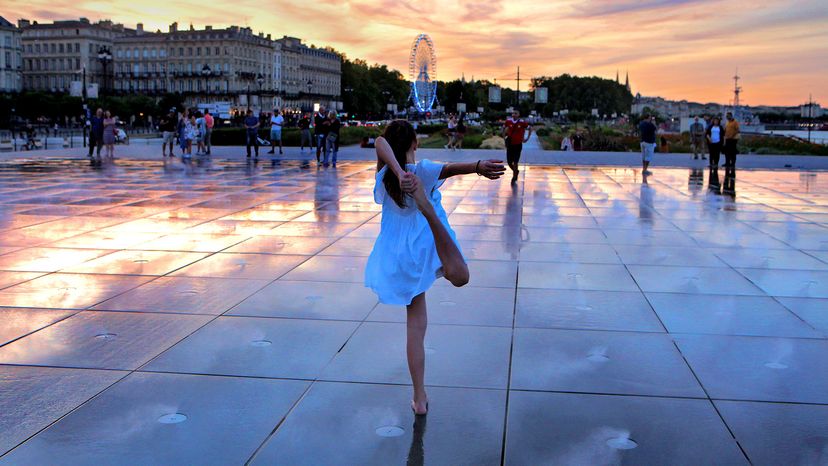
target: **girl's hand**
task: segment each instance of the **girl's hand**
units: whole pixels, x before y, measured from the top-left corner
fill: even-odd
[[[478,168],[478,172],[480,175],[492,180],[500,178],[505,172],[505,167],[502,160],[491,159],[489,160],[484,160],[480,161]]]
[[[410,194],[414,200],[416,205],[421,212],[424,212],[433,207],[428,197],[425,193],[424,188],[421,182],[419,182],[419,178],[415,175],[411,174],[411,176],[416,180],[416,186],[414,190]]]
[[[411,194],[415,192],[420,186],[419,178],[414,174],[409,172],[405,172],[401,178],[399,178],[400,186],[401,190],[406,193]]]

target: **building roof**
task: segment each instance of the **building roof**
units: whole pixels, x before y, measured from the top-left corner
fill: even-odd
[[[1,16],[0,17],[0,27],[15,27],[15,25],[7,20]]]

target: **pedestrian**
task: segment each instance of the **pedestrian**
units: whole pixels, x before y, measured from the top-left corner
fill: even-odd
[[[283,154],[282,145],[282,130],[284,123],[284,118],[281,114],[278,108],[273,111],[274,112],[270,119],[270,133],[271,149],[268,154],[274,154],[276,143],[278,140],[279,150],[279,155]]]
[[[255,147],[255,159],[258,159],[259,146],[258,137],[258,129],[260,126],[260,119],[253,115],[253,110],[247,109],[247,115],[244,119],[243,123],[245,128],[246,138],[246,155],[248,159],[251,157],[251,146]]]
[[[513,172],[511,183],[516,183],[519,172],[519,163],[521,155],[523,143],[527,142],[531,135],[532,130],[528,123],[520,117],[520,110],[513,110],[512,115],[504,124],[503,135],[505,137],[507,161],[508,165]]]
[[[649,115],[645,114],[639,125],[640,139],[640,145],[642,153],[642,160],[643,168],[642,173],[647,175],[652,174],[648,169],[654,154],[656,142],[656,126]]]
[[[340,134],[341,122],[337,117],[336,111],[330,111],[328,114],[328,118],[326,132],[326,139],[323,162],[323,166],[327,167],[329,163],[329,155],[332,156],[331,162],[333,167],[336,169],[338,149],[338,139]]]
[[[300,152],[304,152],[304,149],[307,144],[308,149],[312,149],[310,127],[310,118],[308,114],[303,114],[301,119],[298,122],[298,127],[300,131]]]
[[[204,112],[205,129],[204,138],[204,143],[206,150],[206,154],[209,155],[211,154],[211,138],[214,125],[214,119],[210,113],[209,109],[205,109]]]
[[[573,145],[572,140],[569,135],[564,135],[564,136],[561,142],[561,150],[564,151],[572,151],[573,149]]]
[[[187,114],[190,116],[184,120],[184,153],[183,157],[189,159],[192,155],[192,144],[197,138],[197,125],[195,116],[195,112]]]
[[[721,125],[720,118],[718,117],[712,117],[712,122],[706,133],[708,147],[710,154],[710,167],[718,167],[719,165],[720,155],[722,150],[725,130]]]
[[[727,112],[726,116],[727,122],[725,128],[724,145],[723,150],[725,157],[725,167],[735,167],[736,159],[738,152],[738,144],[740,137],[740,126],[737,120],[733,118],[732,112]]]
[[[447,124],[447,133],[448,141],[444,148],[447,148],[453,150],[455,149],[456,134],[456,130],[457,122],[454,115],[450,115]]]
[[[111,160],[114,159],[114,146],[118,129],[117,128],[117,117],[112,116],[110,111],[106,110],[104,113],[103,126],[103,135],[102,139],[106,149],[106,157]]]
[[[704,124],[700,122],[698,116],[696,116],[693,123],[690,126],[689,130],[692,148],[694,155],[694,159],[699,159],[700,155],[703,161],[707,159],[704,146],[706,130]]]
[[[458,119],[456,128],[454,146],[455,149],[462,149],[463,141],[467,131],[467,127],[464,120],[466,115],[463,112]]]
[[[206,122],[202,113],[197,111],[195,121],[195,125],[196,131],[195,140],[197,144],[197,154],[206,154],[206,148],[204,143],[204,139],[206,132]]]
[[[87,157],[92,158],[95,153],[95,148],[97,147],[96,153],[99,160],[101,157],[101,149],[103,145],[104,125],[103,126],[104,112],[102,108],[98,108],[90,120],[90,130],[88,144],[89,149]]]
[[[169,156],[174,157],[173,151],[175,140],[175,116],[173,112],[170,112],[166,115],[161,116],[159,123],[159,128],[162,133],[162,157],[166,157],[167,148],[169,145]]]
[[[388,125],[383,136],[376,139],[377,163],[378,169],[375,179],[374,200],[382,206],[381,229],[367,262],[365,272],[365,285],[376,293],[381,303],[407,306],[407,358],[413,389],[411,408],[415,415],[425,415],[428,411],[428,400],[424,382],[425,360],[424,338],[427,328],[426,292],[438,278],[443,277],[456,287],[465,286],[469,280],[469,270],[447,218],[438,189],[447,177],[474,173],[494,180],[503,175],[505,169],[500,160],[442,164],[428,160],[416,161],[417,135],[408,121],[395,120]]]
[[[324,145],[324,139],[326,136],[325,131],[327,116],[324,106],[320,106],[318,111],[314,116],[314,132],[317,163],[321,162],[320,161],[322,149]]]
[[[182,157],[186,157],[187,147],[187,139],[186,128],[188,117],[188,112],[185,108],[179,115],[178,121],[176,125],[176,130],[178,138],[179,146],[182,151]]]

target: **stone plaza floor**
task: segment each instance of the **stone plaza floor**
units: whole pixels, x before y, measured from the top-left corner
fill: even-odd
[[[379,230],[379,207],[372,202],[374,163],[345,161],[335,170],[295,161],[250,165],[239,159],[192,163],[126,160],[96,168],[81,160],[9,161],[0,163],[0,464],[337,464],[360,465],[720,464],[795,465],[828,464],[828,172],[747,170],[727,174],[699,168],[659,168],[644,180],[639,168],[527,166],[517,185],[470,176],[448,180],[442,189],[444,204],[470,266],[471,284],[460,289],[439,282],[427,294],[430,324],[426,343],[430,414],[416,420],[409,408],[410,388],[405,356],[405,310],[383,305],[362,285],[364,264]]]

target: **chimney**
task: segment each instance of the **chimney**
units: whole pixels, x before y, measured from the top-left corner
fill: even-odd
[[[18,28],[22,29],[30,26],[31,24],[29,20],[27,19],[19,19],[18,22]]]
[[[172,33],[176,33],[178,30],[178,24],[176,21],[169,26],[169,32]]]
[[[136,33],[140,35],[141,33],[142,35],[144,31],[143,27],[143,23],[137,23],[136,28]]]
[[[211,31],[213,29],[212,25],[206,25],[205,28],[206,31]]]

